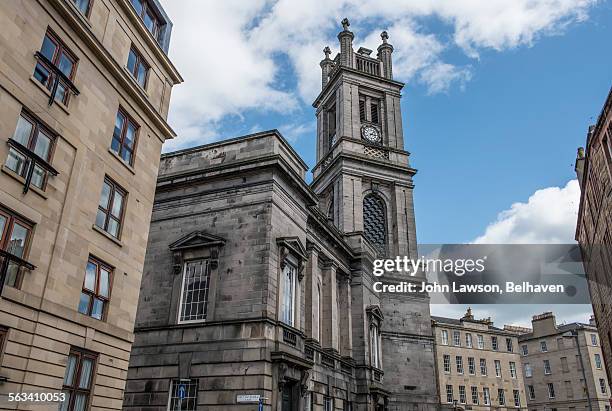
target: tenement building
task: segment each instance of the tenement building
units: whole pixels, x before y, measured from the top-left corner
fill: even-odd
[[[412,194],[414,169],[410,167],[404,145],[400,101],[403,84],[392,78],[392,47],[385,32],[375,58],[371,50],[361,47],[355,52],[347,19],[339,35],[340,51],[332,60],[327,46],[322,64],[322,90],[314,103],[317,119],[317,160],[311,185],[306,183],[307,166],[276,129],[162,155],[135,330],[136,338],[130,361],[124,406],[128,410],[255,410],[261,401],[264,410],[294,411],[299,410],[428,410],[436,408],[435,373],[428,297],[424,295],[383,296],[373,291],[372,265],[375,258],[402,255],[417,257]],[[406,277],[392,274],[384,279],[390,282]]]
[[[610,89],[607,99],[595,125],[589,128],[587,136],[586,149],[579,148],[576,163],[576,170],[581,189],[581,193],[576,233],[576,239],[580,244],[592,302],[593,310],[601,337],[601,346],[605,360],[608,365],[612,364],[612,305],[609,299],[612,289],[612,195],[612,126],[612,89]]]
[[[593,318],[589,324],[575,323],[558,325],[553,314],[548,312],[532,317],[532,332],[520,334],[519,341],[524,382],[527,393],[527,403],[530,411],[548,411],[552,410],[565,411],[610,411],[610,389],[602,356],[601,342]]]
[[[121,409],[126,378],[157,173],[162,142],[175,134],[166,122],[171,88],[182,80],[166,55],[172,24],[155,0],[32,0],[0,2],[0,141],[0,409],[57,409],[58,403],[49,403],[54,392],[62,410]],[[26,404],[9,401],[7,393],[47,393]]]
[[[433,330],[435,339],[435,352],[439,400],[443,408],[458,410],[526,409],[525,392],[518,348],[518,335],[516,330],[507,330],[495,327],[490,319],[476,319],[469,308],[465,315],[459,319],[432,317]]]

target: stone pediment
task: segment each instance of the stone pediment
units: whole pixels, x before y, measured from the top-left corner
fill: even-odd
[[[384,316],[380,307],[381,306],[375,305],[371,305],[366,308],[366,312],[373,317],[376,318],[381,321],[384,319]]]
[[[217,246],[221,246],[225,244],[225,239],[217,236],[206,233],[202,231],[194,231],[189,234],[182,237],[173,243],[169,245],[170,250],[175,251],[179,251],[196,248],[201,248]]]
[[[276,239],[278,246],[285,247],[300,260],[305,260],[307,255],[306,249],[298,237],[280,237]]]

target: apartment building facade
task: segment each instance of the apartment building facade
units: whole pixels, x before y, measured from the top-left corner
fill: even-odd
[[[0,106],[0,351],[0,407],[4,409],[57,409],[59,398],[62,410],[121,409],[155,187],[162,142],[176,135],[166,121],[172,86],[183,81],[167,56],[172,24],[156,0],[33,0],[0,2]],[[10,401],[9,393],[56,393],[56,397],[25,397],[25,402]]]
[[[512,409],[526,409],[527,403],[518,348],[518,335],[515,330],[510,331],[495,327],[490,319],[475,319],[470,308],[462,318],[456,319],[432,316],[432,328],[435,340],[435,356],[439,398],[442,409],[469,410]]]
[[[586,148],[579,148],[575,167],[581,190],[580,202],[576,230],[576,240],[580,243],[594,314],[601,339],[600,343],[606,364],[612,364],[612,305],[608,299],[612,290],[612,212],[612,161],[612,88],[611,88],[596,124],[588,128]],[[608,374],[608,380],[612,377]]]
[[[522,334],[519,338],[520,351],[524,382],[527,394],[527,403],[530,411],[610,411],[610,388],[602,353],[601,341],[593,318],[589,324],[575,323],[561,325],[557,324],[554,314],[548,312],[532,317],[532,332]]]

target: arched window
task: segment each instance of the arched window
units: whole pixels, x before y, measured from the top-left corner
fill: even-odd
[[[365,237],[376,249],[379,254],[386,255],[387,251],[387,230],[385,206],[383,201],[377,194],[369,194],[364,197],[363,204],[363,211],[364,233]]]

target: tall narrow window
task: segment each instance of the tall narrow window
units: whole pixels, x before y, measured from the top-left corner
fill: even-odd
[[[513,342],[511,338],[506,338],[506,350],[509,352],[513,352]]]
[[[555,398],[555,394],[554,385],[553,383],[547,383],[547,385],[549,397],[551,399]]]
[[[505,405],[505,390],[503,389],[498,389],[498,399],[500,407]]]
[[[452,403],[454,399],[453,390],[453,386],[451,385],[446,385],[446,399],[447,403]]]
[[[83,351],[79,349],[71,349],[68,358],[64,379],[62,391],[65,395],[65,399],[60,405],[60,411],[79,411],[88,409],[88,405],[91,393],[92,383],[97,356],[95,354]]]
[[[130,72],[135,79],[142,88],[145,89],[146,84],[148,76],[149,66],[148,64],[139,52],[132,46],[129,53],[127,63],[127,67]]]
[[[470,375],[475,375],[475,361],[474,357],[468,357],[468,371]]]
[[[499,347],[498,346],[498,340],[497,336],[492,336],[491,338],[491,342],[492,348],[493,350],[498,351]]]
[[[446,330],[441,330],[441,336],[442,344],[444,345],[448,345],[448,331]]]
[[[509,366],[511,378],[517,378],[516,365],[516,363],[511,361],[510,363],[509,361]]]
[[[528,350],[528,346],[525,344],[524,343],[521,347],[522,351],[522,355],[524,356],[528,355],[529,351]]]
[[[45,36],[40,52],[37,53],[38,61],[33,76],[52,93],[52,98],[67,105],[70,97],[70,92],[77,92],[72,83],[76,70],[77,59],[67,47],[59,40],[57,36],[50,31],[48,31]]]
[[[377,124],[379,123],[379,105],[377,101],[373,100],[372,100],[370,104],[370,106],[371,122]]]
[[[596,354],[598,353],[594,354],[594,358],[595,364],[597,369],[601,369],[602,367],[602,363],[600,354]]]
[[[483,390],[483,400],[485,405],[490,405],[490,391],[488,387],[484,387]]]
[[[136,143],[139,126],[120,108],[117,113],[111,144],[111,150],[121,157],[128,164],[133,165],[134,159],[134,154]]]
[[[453,345],[456,346],[460,346],[461,344],[460,332],[455,330],[454,332],[453,330]]]
[[[500,377],[502,376],[501,373],[502,373],[501,368],[501,364],[500,360],[494,360],[495,371],[496,373],[496,377]]]
[[[168,410],[173,411],[196,411],[197,407],[198,379],[178,379],[172,381],[168,406]]]
[[[361,97],[359,100],[359,109],[360,121],[362,122],[366,121],[366,102],[364,97]]]
[[[450,355],[444,354],[443,357],[443,365],[444,371],[445,373],[449,373],[451,372]]]
[[[466,390],[465,386],[461,385],[459,387],[459,402],[463,404],[467,403],[466,402]]]
[[[528,393],[530,401],[535,399],[535,390],[533,385],[528,385],[527,387],[528,389]]]
[[[470,333],[466,333],[465,335],[466,343],[466,347],[468,348],[472,348],[472,335]]]
[[[294,326],[295,320],[295,307],[296,285],[296,267],[292,261],[287,260],[283,269],[281,281],[282,287],[281,321],[291,326]]]
[[[376,368],[381,368],[380,360],[379,331],[377,325],[373,324],[370,328],[370,342],[372,361],[372,366]]]
[[[544,368],[544,374],[549,375],[551,374],[551,370],[550,361],[548,360],[543,360]]]
[[[9,148],[8,155],[5,166],[12,171],[25,179],[26,185],[30,184],[40,189],[45,189],[46,184],[49,171],[53,174],[58,174],[50,166],[51,157],[53,152],[55,142],[55,138],[52,133],[32,117],[24,112],[22,112],[18,120],[16,128],[12,137],[9,141]]]
[[[105,315],[110,297],[110,288],[111,284],[112,268],[93,257],[90,256],[85,272],[85,276],[81,295],[78,308],[79,312],[102,321]]]
[[[208,258],[188,261],[184,264],[182,288],[180,303],[180,313],[179,322],[201,321],[206,320],[209,289],[210,285],[210,266]]]
[[[364,234],[365,238],[374,246],[379,255],[386,255],[387,251],[387,235],[386,212],[385,206],[383,200],[377,195],[373,194],[369,194],[364,197],[363,204],[363,212]]]
[[[329,149],[335,144],[337,139],[336,132],[336,106],[334,105],[328,109],[326,113],[327,119],[327,127],[328,133]]]
[[[480,359],[480,371],[482,376],[486,376],[487,374],[487,370],[486,359]]]
[[[19,287],[21,282],[22,266],[31,269],[34,267],[25,261],[30,242],[32,226],[24,220],[5,210],[0,207],[0,266],[3,284],[13,287]],[[5,261],[8,260],[8,265]]]
[[[519,390],[513,390],[514,406],[516,407],[520,407],[521,405],[520,398],[520,394]]]
[[[105,231],[115,238],[119,238],[121,231],[121,226],[124,213],[125,201],[127,194],[124,190],[109,178],[105,178],[103,185],[99,204],[95,222],[96,226]]]
[[[479,349],[484,349],[484,339],[483,335],[477,335],[478,350]]]
[[[464,372],[463,361],[463,357],[461,356],[456,356],[456,369],[458,374],[463,374]]]
[[[607,392],[606,383],[605,379],[601,378],[599,380],[600,389],[602,394],[606,394]]]
[[[478,387],[476,386],[472,386],[470,387],[471,389],[472,403],[474,404],[478,404],[479,402]]]
[[[527,363],[524,366],[525,373],[525,377],[528,377],[526,378],[532,377],[533,373],[531,364]]]
[[[542,340],[541,342],[540,340],[540,348],[541,352],[545,352],[549,351],[547,349],[547,345],[546,341]]]

